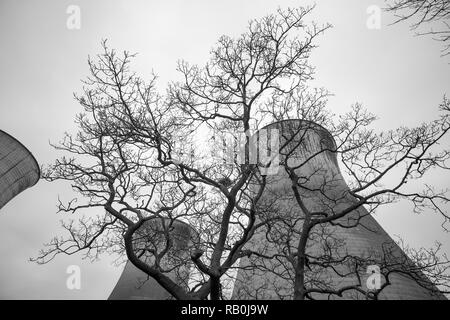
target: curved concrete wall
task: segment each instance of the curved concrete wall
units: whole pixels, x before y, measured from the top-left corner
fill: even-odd
[[[188,224],[174,219],[169,236],[173,243],[173,247],[165,256],[160,263],[163,269],[170,270],[166,275],[179,285],[187,288],[189,279],[190,267],[191,267],[189,249],[192,245],[192,240],[198,236]],[[109,300],[163,300],[172,299],[171,294],[164,289],[158,282],[136,267],[128,260],[118,281],[109,297]],[[146,248],[156,250],[159,254],[165,247],[166,237],[164,231],[162,220],[168,227],[170,219],[164,219],[156,218],[148,220],[135,234],[134,240],[134,248],[138,250]],[[152,264],[155,256],[148,253],[146,257],[141,257],[147,264]]]
[[[0,130],[0,209],[13,198],[21,192],[37,183],[40,176],[40,170],[37,162],[28,149],[22,145],[19,141],[5,132]]]
[[[283,164],[285,160],[291,168],[297,167],[296,173],[304,183],[305,188],[299,192],[308,210],[325,212],[332,216],[356,201],[348,194],[348,187],[341,174],[335,154],[331,150],[335,149],[335,143],[331,135],[322,127],[311,122],[296,120],[287,120],[268,125],[265,129],[278,129],[280,138],[280,160]],[[320,255],[325,252],[324,243],[321,239],[326,236],[337,244],[335,254],[343,256],[347,254],[380,259],[384,254],[382,249],[388,245],[391,250],[391,257],[409,261],[401,250],[365,208],[361,207],[339,220],[340,226],[329,225],[314,229],[307,248],[307,253]],[[260,203],[260,208],[265,208],[256,223],[275,215],[284,217],[288,224],[272,224],[270,230],[260,230],[247,246],[267,256],[271,256],[287,248],[274,242],[281,243],[289,239],[290,243],[296,250],[302,222],[302,212],[294,198],[291,187],[292,183],[281,164],[278,173],[267,177],[267,186]],[[286,260],[267,260],[249,257],[241,259],[233,293],[232,299],[292,299],[294,271]],[[382,291],[379,299],[422,299],[445,298],[429,283],[434,295],[409,278],[396,274],[390,278],[392,284]],[[356,284],[356,275],[338,276],[336,272],[326,269],[321,272],[317,272],[308,281],[336,288]],[[365,299],[360,293],[345,293],[343,299]],[[263,270],[244,269],[258,263],[264,269],[276,272],[278,276]],[[366,270],[361,270],[362,284],[364,288],[367,279]],[[350,269],[342,265],[335,268],[343,274]],[[360,219],[360,226],[349,228],[344,228],[355,223],[356,219]],[[315,294],[314,298],[327,299],[329,295]]]

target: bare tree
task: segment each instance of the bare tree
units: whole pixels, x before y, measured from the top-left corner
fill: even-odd
[[[394,23],[410,20],[412,20],[411,29],[418,31],[418,35],[431,35],[435,39],[443,42],[444,46],[442,50],[443,55],[450,55],[450,1],[446,0],[393,0],[391,1],[387,1],[387,6],[386,11],[394,13],[397,19]],[[423,25],[429,31],[421,31]]]
[[[284,10],[250,22],[245,33],[234,39],[223,35],[212,51],[210,60],[203,68],[181,61],[177,66],[183,81],[171,83],[164,95],[157,92],[155,75],[147,83],[130,70],[132,54],[125,52],[120,56],[103,41],[103,52],[94,59],[89,59],[90,75],[85,82],[83,94],[74,96],[85,111],[76,117],[78,132],[74,135],[68,134],[54,147],[68,155],[60,158],[42,174],[49,181],[69,181],[79,197],[58,203],[58,211],[83,215],[77,220],[63,223],[68,237],[55,237],[34,261],[45,264],[59,254],[83,253],[94,260],[103,252],[125,256],[138,268],[153,278],[176,299],[222,299],[225,282],[235,268],[271,272],[275,283],[280,277],[290,284],[276,290],[280,297],[300,299],[313,298],[316,292],[338,296],[349,290],[320,277],[324,269],[334,269],[344,280],[350,272],[358,278],[361,268],[377,257],[347,251],[339,236],[334,237],[330,226],[341,225],[345,228],[358,228],[375,209],[399,199],[409,200],[419,209],[431,208],[448,217],[439,202],[448,202],[447,195],[429,188],[421,192],[405,188],[406,180],[419,179],[432,169],[446,170],[449,152],[433,150],[449,130],[448,101],[444,99],[441,118],[432,123],[411,129],[405,128],[378,134],[368,128],[375,118],[358,106],[339,118],[332,115],[326,108],[327,91],[323,89],[308,89],[308,82],[315,74],[309,58],[318,36],[331,26],[305,22],[314,7]],[[263,140],[263,131],[252,134],[269,122],[294,119],[310,126],[291,127],[281,138],[281,146],[267,153],[280,156],[280,164],[273,157],[255,161],[256,144]],[[297,156],[299,147],[313,131],[324,133],[322,126],[327,128],[332,136],[307,158]],[[348,172],[348,188],[334,188],[343,182],[339,172],[309,165],[329,156],[340,160]],[[289,180],[289,189],[281,195],[273,187],[281,176],[268,170],[277,167],[284,181]],[[248,288],[257,297],[272,289],[263,283],[260,288]],[[390,188],[381,185],[392,172],[398,179]],[[249,257],[258,258],[244,268],[238,261]],[[195,281],[188,281],[188,273],[196,273]],[[254,245],[262,233],[266,239]],[[353,266],[343,273],[342,265]],[[361,290],[356,284],[350,289]]]
[[[75,119],[79,129],[76,135],[67,134],[62,142],[54,147],[71,155],[59,159],[43,173],[43,177],[49,181],[62,180],[71,182],[73,188],[81,197],[67,203],[59,201],[59,211],[71,213],[97,213],[96,218],[82,218],[62,225],[70,233],[68,238],[55,237],[35,260],[44,264],[60,253],[71,254],[84,251],[88,257],[95,258],[103,252],[124,253],[134,265],[155,279],[177,299],[219,299],[221,292],[221,278],[240,256],[242,246],[250,237],[254,227],[251,222],[244,226],[239,220],[239,216],[249,214],[254,217],[258,197],[250,197],[245,192],[254,173],[254,165],[249,161],[224,163],[192,147],[199,131],[228,126],[235,129],[249,130],[252,110],[265,93],[292,90],[311,77],[314,69],[307,63],[316,37],[329,27],[304,22],[313,8],[301,8],[284,11],[250,22],[247,31],[236,40],[223,36],[212,53],[211,60],[203,69],[181,61],[178,68],[186,81],[182,83],[173,83],[164,97],[155,90],[155,76],[147,83],[130,70],[130,60],[134,56],[125,51],[120,57],[103,42],[104,51],[94,60],[89,58],[90,76],[85,82],[84,93],[75,96],[85,111]],[[178,220],[191,225],[198,237],[192,237],[188,250],[192,252],[189,258],[201,275],[199,282],[192,288],[183,287],[167,275],[172,269],[162,260],[170,255],[174,246],[171,235]],[[161,219],[156,230],[165,230],[156,240],[159,245],[144,245],[139,230],[155,219]]]

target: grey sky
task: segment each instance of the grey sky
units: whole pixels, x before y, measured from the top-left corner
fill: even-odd
[[[132,66],[145,78],[155,71],[159,76],[159,84],[162,91],[167,82],[176,78],[176,61],[182,58],[193,63],[204,64],[210,49],[222,34],[237,35],[244,31],[247,21],[275,11],[277,7],[308,5],[310,1],[237,0],[227,1],[196,0],[188,1],[74,1],[25,1],[1,0],[0,5],[0,128],[14,136],[29,148],[41,164],[51,163],[59,155],[48,145],[48,141],[58,142],[64,131],[74,131],[74,115],[81,110],[71,95],[81,88],[80,80],[87,75],[87,56],[99,53],[101,38],[108,38],[110,47],[139,53]],[[387,129],[403,125],[415,125],[434,118],[444,93],[450,94],[450,71],[449,58],[440,58],[440,44],[427,37],[414,37],[407,24],[387,26],[392,20],[392,15],[382,12],[381,29],[368,29],[366,23],[369,16],[366,10],[371,5],[383,6],[383,1],[348,0],[344,1],[320,0],[313,14],[314,20],[335,25],[319,41],[319,46],[312,55],[312,63],[317,66],[315,85],[325,87],[336,95],[330,99],[329,107],[336,113],[345,112],[354,102],[360,102],[379,117],[376,128]],[[0,213],[0,298],[61,299],[106,299],[122,271],[112,265],[112,259],[105,255],[99,262],[82,261],[80,255],[58,257],[52,262],[43,266],[28,262],[28,258],[36,255],[42,244],[61,232],[58,221],[62,217],[56,214],[57,195],[70,197],[70,187],[66,184],[40,181],[35,187],[22,193],[3,208]],[[396,204],[379,212],[376,218],[391,235],[401,235],[413,246],[430,246],[435,239],[443,242],[450,254],[450,235],[441,230],[439,216],[411,214],[409,205]],[[69,265],[80,265],[82,278],[81,290],[69,290],[66,286],[66,270]],[[81,10],[81,29],[69,30],[66,26],[68,5],[77,5]],[[432,182],[440,186],[448,184],[447,178],[436,176]]]

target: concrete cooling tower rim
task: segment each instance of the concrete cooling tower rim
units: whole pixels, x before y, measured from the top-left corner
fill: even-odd
[[[339,173],[340,169],[338,162],[337,155],[337,146],[336,142],[334,138],[328,130],[324,127],[314,122],[309,120],[299,119],[285,119],[268,124],[263,127],[257,131],[257,133],[264,129],[273,128],[279,128],[282,132],[284,129],[282,124],[284,123],[297,124],[290,127],[293,129],[298,128],[298,131],[293,134],[296,136],[303,130],[308,131],[308,130],[315,131],[322,141],[327,141],[326,144],[331,143],[331,146],[326,146],[327,152],[326,152],[330,157],[330,159],[336,167]]]
[[[37,171],[37,179],[30,186],[30,187],[34,185],[39,181],[41,174],[40,166],[39,165],[36,159],[29,149],[18,140],[14,137],[6,132],[0,129],[0,133],[1,133],[9,137],[15,142],[28,154],[35,164],[35,168]]]
[[[282,123],[286,123],[290,122],[294,123],[296,122],[300,125],[298,126],[300,129],[302,124],[308,124],[309,126],[305,128],[316,128],[324,132],[328,137],[332,143],[334,148],[336,149],[337,147],[334,137],[331,134],[325,127],[310,120],[298,119],[283,119],[285,120],[280,120],[266,125],[259,129],[258,132],[264,129],[270,128]]]

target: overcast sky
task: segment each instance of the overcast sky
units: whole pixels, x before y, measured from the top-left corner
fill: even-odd
[[[176,61],[182,58],[193,63],[204,64],[210,49],[222,34],[237,35],[244,31],[248,20],[274,12],[278,6],[282,8],[313,4],[309,1],[240,0],[218,1],[204,0],[170,1],[88,1],[33,1],[1,0],[0,8],[0,128],[14,136],[29,148],[41,164],[51,163],[59,155],[49,146],[48,141],[58,142],[64,131],[74,132],[74,115],[82,110],[73,99],[72,93],[81,90],[80,80],[88,75],[87,56],[100,52],[100,39],[107,38],[111,47],[140,53],[134,62],[134,67],[144,78],[150,76],[152,70],[159,75],[159,84],[162,91],[168,81],[176,78]],[[444,93],[450,94],[450,58],[440,58],[440,44],[427,37],[415,37],[406,24],[388,26],[393,20],[391,14],[381,13],[381,29],[367,28],[368,8],[371,4],[383,7],[384,1],[346,0],[319,0],[313,15],[314,20],[324,23],[329,22],[335,26],[319,39],[319,47],[312,53],[312,62],[317,68],[314,84],[325,87],[336,95],[330,99],[329,106],[334,113],[345,112],[354,102],[359,102],[380,118],[377,124],[378,129],[390,129],[402,125],[415,125],[436,117],[438,105]],[[61,216],[56,213],[57,196],[70,194],[70,187],[63,183],[51,184],[41,180],[37,185],[16,197],[0,211],[0,298],[51,299],[106,299],[121,273],[121,268],[113,266],[111,257],[105,256],[97,262],[82,261],[80,255],[59,257],[49,264],[41,266],[27,260],[31,257],[36,256],[43,243],[62,232],[58,222]],[[396,204],[379,212],[375,217],[391,235],[399,235],[414,247],[431,246],[436,239],[445,244],[446,251],[450,254],[450,235],[440,229],[441,219],[437,216],[412,214],[409,205]],[[71,265],[81,266],[81,290],[69,290],[66,285],[67,269]],[[67,29],[68,9],[70,5],[78,6],[81,13],[80,29]],[[435,184],[445,186],[449,180],[444,177],[435,177]]]

